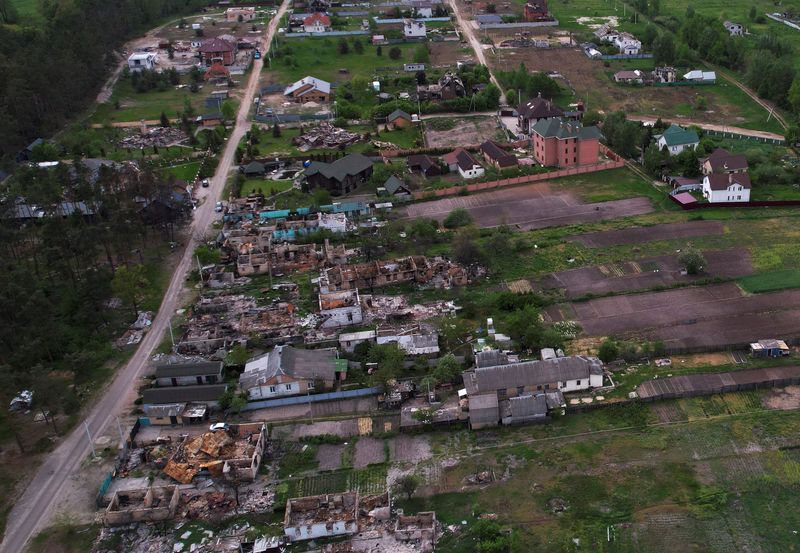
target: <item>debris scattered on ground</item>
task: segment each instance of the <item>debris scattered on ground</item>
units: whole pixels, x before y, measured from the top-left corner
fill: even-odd
[[[314,149],[336,149],[342,146],[346,146],[354,144],[362,140],[363,136],[334,126],[323,121],[320,125],[313,127],[303,134],[293,139],[292,142],[299,150],[304,152]]]
[[[123,148],[152,148],[153,146],[160,147],[171,145],[185,141],[188,137],[182,130],[171,127],[155,127],[145,130],[144,132],[138,131],[133,135],[126,137],[119,141],[119,146]]]

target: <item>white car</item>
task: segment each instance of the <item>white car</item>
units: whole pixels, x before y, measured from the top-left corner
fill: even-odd
[[[202,187],[208,187],[210,186],[210,182],[209,179],[203,179],[202,183]]]
[[[221,201],[216,203],[215,210],[217,212],[222,212],[223,210],[223,204]]]
[[[218,422],[220,423],[215,423],[210,426],[210,431],[214,432],[215,431],[222,430],[227,431],[229,430],[229,426],[228,424],[223,422]]]

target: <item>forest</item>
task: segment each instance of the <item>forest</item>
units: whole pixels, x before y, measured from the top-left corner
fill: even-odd
[[[40,0],[38,18],[28,20],[17,15],[10,0],[0,0],[0,158],[7,162],[22,148],[39,136],[47,137],[62,127],[65,122],[89,106],[116,61],[114,53],[128,38],[174,16],[195,11],[208,4],[208,0],[76,0],[66,2],[55,0]]]

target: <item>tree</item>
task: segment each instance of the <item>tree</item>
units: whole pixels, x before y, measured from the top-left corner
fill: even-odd
[[[599,359],[605,363],[609,363],[615,360],[619,357],[619,350],[618,346],[616,342],[610,339],[606,339],[601,345],[598,351],[598,355]]]
[[[382,56],[382,48],[379,44],[376,49],[376,56]]]
[[[695,13],[695,11],[692,5],[688,5],[686,9],[685,15],[687,19],[690,19],[694,17]]]
[[[364,51],[364,47],[362,41],[358,38],[354,40],[353,48],[354,46],[354,51],[358,54],[363,54]]]
[[[281,135],[281,129],[279,125],[278,125],[276,121],[273,125],[272,130],[272,136],[275,138],[279,138]]]
[[[343,37],[341,37],[338,42],[337,47],[338,51],[340,55],[347,55],[349,52],[349,46],[347,40]]]
[[[123,266],[117,268],[111,283],[112,289],[115,295],[119,297],[124,303],[132,308],[135,317],[138,317],[138,306],[144,296],[144,290],[147,285],[147,279],[145,273],[145,269],[143,265],[134,265],[133,267]]]
[[[244,408],[247,404],[247,399],[240,395],[235,395],[230,402],[229,411],[235,415],[239,415]]]
[[[221,111],[225,119],[229,121],[235,119],[235,107],[233,103],[229,101],[225,101],[221,107]]]
[[[653,177],[660,177],[661,175],[662,164],[668,155],[660,149],[656,143],[652,143],[644,150],[643,161],[643,165],[646,172]]]
[[[751,21],[755,21],[757,17],[757,10],[755,5],[752,5],[749,11],[749,18]]]
[[[486,12],[490,14],[496,13],[496,6],[494,3],[490,3],[486,5]]]
[[[250,355],[246,348],[240,344],[233,347],[228,353],[225,358],[225,366],[244,366],[247,362],[250,356]]]
[[[405,495],[408,500],[413,496],[420,484],[420,480],[418,476],[411,474],[406,474],[396,479],[393,485],[393,488],[396,494],[400,494]]]
[[[676,56],[676,52],[674,40],[672,34],[667,32],[664,32],[657,37],[653,42],[653,50],[656,64],[664,64],[669,65],[675,62]]]
[[[454,229],[472,224],[473,220],[469,212],[465,209],[461,208],[457,208],[449,213],[443,222],[443,227],[450,229]]]
[[[466,266],[474,264],[481,263],[483,259],[483,252],[474,238],[471,233],[461,231],[455,236],[452,243],[452,250],[454,259],[459,263]]]
[[[161,114],[160,119],[160,123],[161,127],[168,127],[170,126],[170,122],[168,117],[164,111],[162,111]]]
[[[402,55],[402,50],[398,47],[392,47],[389,52],[389,55],[390,59],[395,60],[399,60]]]
[[[433,370],[433,375],[436,381],[441,383],[454,382],[461,374],[463,368],[453,354],[448,354],[441,358],[440,358],[434,371]]]
[[[685,250],[679,255],[678,260],[681,266],[683,266],[689,275],[696,275],[703,271],[706,261],[700,251],[690,248]]]

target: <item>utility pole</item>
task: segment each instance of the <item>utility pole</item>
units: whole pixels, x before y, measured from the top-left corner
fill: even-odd
[[[170,317],[169,324],[170,337],[171,339],[172,349],[173,353],[176,351],[176,347],[174,338],[173,329]]]
[[[94,446],[93,440],[89,429],[88,424],[85,420],[84,425],[92,452],[92,457],[96,459],[97,455]]]
[[[120,421],[118,416],[117,415],[116,420],[118,429],[120,436],[120,443],[123,444],[125,443],[124,433],[123,432]]]

